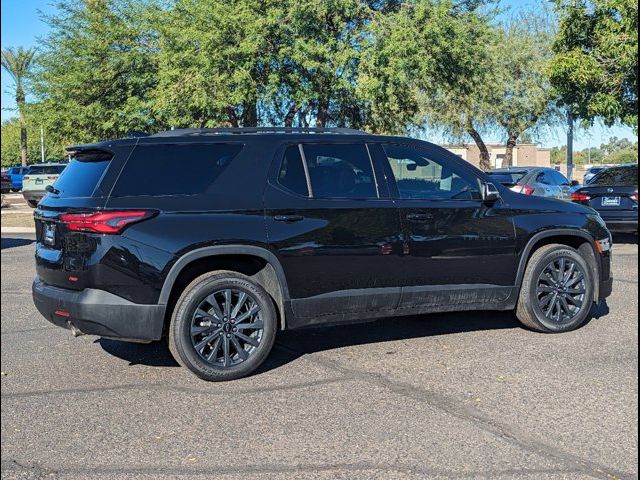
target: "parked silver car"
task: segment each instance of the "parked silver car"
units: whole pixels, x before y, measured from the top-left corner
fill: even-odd
[[[527,195],[533,195],[567,200],[571,200],[571,194],[575,187],[580,185],[578,181],[571,182],[561,173],[553,168],[537,167],[511,167],[491,170],[492,171],[486,172],[498,182],[506,186],[515,192]]]

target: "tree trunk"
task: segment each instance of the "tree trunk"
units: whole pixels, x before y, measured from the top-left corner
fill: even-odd
[[[229,119],[229,124],[230,124],[232,128],[238,128],[239,126],[239,122],[237,114],[234,107],[230,106],[231,107],[227,107],[227,111]]]
[[[288,111],[284,119],[284,124],[286,128],[290,128],[292,127],[295,116],[298,111],[298,107],[295,103]]]
[[[471,136],[478,147],[480,151],[480,155],[479,168],[484,171],[489,171],[492,167],[490,161],[490,154],[486,145],[481,136],[477,130],[470,126],[467,131],[470,136]]]
[[[27,131],[23,116],[21,114],[20,125],[21,149],[21,166],[27,166]]]
[[[328,118],[328,100],[322,100],[318,106],[316,120],[316,128],[325,128]]]
[[[503,162],[503,167],[509,167],[513,166],[513,151],[517,143],[517,140],[520,133],[510,132],[507,139],[505,155]]]
[[[246,102],[243,106],[242,119],[242,127],[257,127],[258,122],[257,105],[256,101]]]

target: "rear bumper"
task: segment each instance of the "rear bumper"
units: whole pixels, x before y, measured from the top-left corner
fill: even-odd
[[[23,189],[22,194],[26,201],[34,201],[38,202],[45,196],[47,192],[43,190],[42,191],[38,190],[34,190],[24,191]]]
[[[615,232],[638,232],[638,211],[629,211],[611,212],[599,212],[602,218],[605,222],[609,230]]]
[[[48,285],[37,278],[33,281],[32,290],[34,304],[42,315],[53,324],[68,329],[74,329],[84,334],[95,335],[103,337],[139,342],[148,342],[161,339],[163,333],[165,305],[148,305],[136,304],[118,296],[102,290],[88,289],[77,291],[59,288]],[[62,311],[62,315],[55,312]]]

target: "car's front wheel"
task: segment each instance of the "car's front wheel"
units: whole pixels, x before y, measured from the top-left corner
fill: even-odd
[[[211,381],[224,381],[244,377],[255,371],[267,357],[274,343],[277,326],[277,316],[272,300],[266,291],[245,275],[229,271],[219,271],[205,274],[197,278],[187,286],[175,305],[168,336],[170,350],[177,361],[201,378]]]
[[[533,253],[528,263],[523,280],[516,312],[518,318],[526,326],[536,331],[553,333],[569,331],[578,328],[586,321],[592,306],[594,297],[594,278],[587,262],[580,252],[568,246],[555,244],[542,247]]]

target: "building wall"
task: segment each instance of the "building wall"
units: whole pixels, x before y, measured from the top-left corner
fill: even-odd
[[[541,148],[534,144],[518,144],[513,151],[513,166],[533,166],[550,167],[550,149],[545,148]],[[480,152],[478,147],[474,143],[470,144],[453,146],[444,146],[446,149],[459,156],[473,165],[479,168],[480,158]],[[498,144],[486,144],[490,154],[490,160],[492,168],[502,168],[507,146]]]

